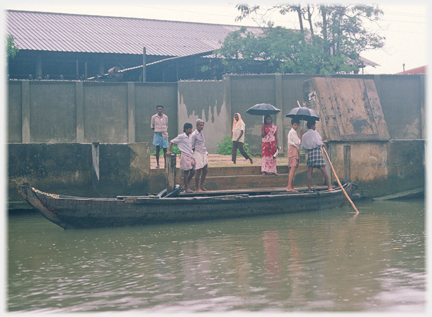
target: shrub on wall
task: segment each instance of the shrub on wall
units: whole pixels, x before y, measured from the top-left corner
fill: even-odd
[[[173,144],[171,150],[172,153],[175,154],[181,154],[181,152],[176,144]],[[159,155],[161,156],[165,155],[164,154],[162,149],[160,149]],[[156,155],[156,151],[155,151],[151,153],[151,156],[155,156]]]
[[[231,137],[230,136],[226,136],[222,139],[224,140],[219,141],[217,144],[218,149],[216,153],[222,155],[231,155],[232,153],[232,146],[233,142]],[[249,156],[253,155],[251,153],[251,152],[247,143],[244,143],[244,149]],[[241,155],[239,150],[237,150],[237,156]]]

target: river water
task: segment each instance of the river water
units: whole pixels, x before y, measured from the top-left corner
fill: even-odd
[[[355,202],[361,214],[355,215],[349,205],[337,209],[282,215],[110,229],[78,230],[64,230],[35,213],[16,213],[8,217],[7,284],[7,311],[14,312],[63,313],[68,312],[190,313],[199,312],[426,312],[425,201],[419,199],[402,201],[385,201]]]

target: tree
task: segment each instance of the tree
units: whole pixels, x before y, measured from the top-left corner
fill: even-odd
[[[362,5],[309,5],[305,6],[282,4],[261,10],[260,6],[236,5],[241,14],[235,20],[240,20],[250,17],[262,28],[262,34],[256,34],[243,27],[239,30],[230,33],[216,52],[223,60],[226,71],[240,73],[249,72],[256,63],[265,64],[265,72],[291,73],[313,73],[324,74],[357,72],[362,65],[359,59],[361,53],[367,50],[379,48],[384,45],[384,38],[372,32],[368,32],[364,26],[366,21],[378,22],[380,17],[383,13],[378,7]],[[277,10],[283,15],[295,12],[299,20],[300,30],[291,30],[281,27],[277,27],[265,17],[273,10]],[[304,20],[310,28],[304,28]],[[317,23],[312,22],[318,19]]]
[[[11,35],[6,35],[6,42],[7,58],[14,58],[18,52],[19,51],[19,47],[15,44],[14,39],[15,38]]]

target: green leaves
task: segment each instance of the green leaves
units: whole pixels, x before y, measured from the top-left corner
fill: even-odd
[[[227,135],[228,136],[225,136],[223,140],[219,141],[217,144],[218,149],[216,153],[222,155],[231,155],[232,153],[232,148],[233,142],[231,137]],[[247,143],[244,143],[244,149],[249,156],[251,156],[252,155]],[[238,149],[237,152],[237,156],[241,155]]]
[[[7,57],[14,58],[18,52],[19,51],[19,47],[14,43],[14,37],[11,35],[6,35],[6,45]]]
[[[308,5],[306,9],[299,6],[277,5],[266,11],[261,17],[273,9],[284,15],[290,12],[298,12],[300,20],[312,21],[312,14],[306,18],[305,12],[316,12],[314,33],[302,28],[299,32],[281,27],[273,27],[271,22],[266,22],[267,26],[260,28],[263,32],[259,34],[248,30],[244,27],[237,31],[231,32],[224,40],[220,49],[215,52],[222,61],[226,73],[285,73],[328,74],[358,72],[361,65],[359,59],[360,53],[366,50],[381,48],[384,44],[384,38],[363,28],[365,20],[377,21],[383,13],[378,7],[362,5],[335,5],[331,6],[318,5],[314,7]],[[260,6],[236,5],[241,14],[239,20],[255,15],[259,15]]]

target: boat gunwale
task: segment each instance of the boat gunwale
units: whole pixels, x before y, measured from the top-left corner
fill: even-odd
[[[30,186],[28,186],[34,193],[38,197],[42,197],[46,199],[83,201],[90,202],[88,201],[115,202],[154,202],[155,204],[159,204],[163,201],[169,202],[182,201],[188,202],[193,201],[230,201],[238,199],[250,199],[255,200],[260,198],[301,197],[328,196],[335,196],[341,193],[342,189],[338,187],[332,191],[322,188],[309,192],[306,190],[296,192],[278,191],[255,191],[235,192],[219,193],[216,191],[210,191],[196,195],[196,193],[184,194],[174,197],[160,197],[151,195],[143,196],[133,196],[101,197],[84,197],[47,193]],[[352,183],[343,184],[344,189]]]

